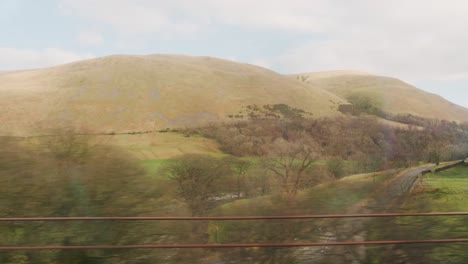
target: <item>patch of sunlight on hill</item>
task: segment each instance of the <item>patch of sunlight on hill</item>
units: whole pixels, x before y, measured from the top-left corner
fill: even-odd
[[[103,144],[107,144],[119,147],[132,153],[138,160],[156,160],[169,159],[186,154],[203,154],[218,157],[225,155],[219,150],[218,144],[213,140],[201,137],[193,136],[188,137],[180,133],[167,132],[163,133],[132,134],[116,135],[112,135],[92,136],[94,141]]]

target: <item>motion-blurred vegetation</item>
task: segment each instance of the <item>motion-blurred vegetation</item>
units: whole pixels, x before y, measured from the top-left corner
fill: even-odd
[[[194,152],[179,151],[155,160],[145,160],[134,154],[139,142],[151,153],[160,143],[157,137],[147,135],[107,135],[121,140],[119,144],[109,144],[104,135],[95,136],[64,131],[48,136],[28,138],[0,137],[0,217],[67,216],[168,216],[310,214],[344,213],[371,195],[399,169],[429,162],[460,159],[468,156],[468,131],[466,125],[443,121],[417,119],[419,127],[400,128],[388,126],[367,115],[311,119],[304,116],[306,112],[280,105],[249,109],[262,112],[257,115],[249,115],[250,119],[164,133],[166,137],[182,139],[186,143],[195,138]],[[177,221],[139,222],[48,222],[0,223],[0,245],[111,245],[187,243],[288,242],[330,239],[330,227],[324,221],[270,222],[223,222],[211,221],[189,222]],[[197,250],[133,250],[21,251],[0,253],[0,263],[227,263],[237,257],[244,263],[294,263],[302,258],[295,249]],[[371,173],[361,175],[344,177],[358,173]],[[270,116],[269,111],[281,113]],[[308,254],[318,253],[311,249]]]

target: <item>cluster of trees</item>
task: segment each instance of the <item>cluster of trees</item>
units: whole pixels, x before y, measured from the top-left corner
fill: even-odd
[[[358,115],[361,113],[365,113],[385,118],[388,114],[384,112],[381,107],[381,103],[374,99],[374,100],[370,97],[366,95],[362,94],[353,94],[349,96],[348,95],[347,100],[351,103],[352,103],[353,108],[352,108],[354,111],[347,112],[354,115]]]
[[[262,184],[256,184],[257,190],[243,190],[242,192],[259,195],[272,193],[277,195],[284,201],[293,201],[299,190],[313,186],[322,182],[336,179],[351,174],[412,166],[421,162],[439,163],[440,161],[466,158],[468,154],[468,133],[463,126],[453,122],[435,121],[424,123],[424,127],[411,126],[404,128],[391,127],[370,116],[356,116],[309,119],[299,115],[289,118],[285,116],[276,116],[272,111],[275,107],[268,106],[262,107],[253,106],[248,108],[255,113],[264,113],[255,115],[248,120],[214,125],[189,131],[185,133],[197,133],[218,140],[223,151],[238,157],[255,157],[259,162],[256,171],[244,171],[249,177],[244,177],[243,186],[253,186],[247,179],[263,179]],[[261,185],[262,192],[258,192]]]
[[[394,114],[384,111],[381,106],[383,104],[364,94],[352,94],[346,99],[353,104],[344,104],[339,106],[338,110],[346,115],[359,116],[363,114],[373,115],[379,117],[389,120],[417,127],[422,127],[424,128],[436,126],[441,126],[446,128],[462,130],[468,133],[468,123],[465,122],[460,124],[454,121],[440,120],[426,118],[410,114]]]
[[[301,119],[307,117],[311,117],[313,113],[307,112],[302,109],[291,107],[286,104],[275,104],[271,105],[269,104],[261,106],[254,104],[252,105],[248,105],[244,107],[240,110],[238,114],[234,114],[228,115],[229,118],[236,119],[243,119],[245,118],[253,120],[270,119]]]
[[[437,162],[444,160],[463,158],[468,154],[468,131],[461,125],[453,122],[435,121],[426,124],[422,127],[396,128],[378,122],[375,118],[367,116],[358,116],[354,117],[342,117],[315,119],[258,119],[207,127],[194,131],[219,141],[224,152],[237,156],[249,156],[266,157],[288,155],[283,152],[287,149],[278,150],[278,143],[291,146],[301,144],[314,151],[314,159],[333,160],[344,160],[353,161],[356,166],[352,172],[363,171],[374,171],[392,167],[402,167],[412,165],[419,162]],[[332,169],[341,174],[334,163]]]

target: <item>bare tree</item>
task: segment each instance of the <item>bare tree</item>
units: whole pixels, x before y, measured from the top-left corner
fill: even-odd
[[[317,154],[317,146],[311,141],[306,138],[298,138],[288,141],[282,138],[278,138],[273,142],[267,163],[267,169],[272,172],[277,177],[282,197],[289,201],[293,200],[296,196],[299,189],[304,186],[305,182],[310,180],[319,182],[319,179],[316,179],[310,175],[310,169]]]

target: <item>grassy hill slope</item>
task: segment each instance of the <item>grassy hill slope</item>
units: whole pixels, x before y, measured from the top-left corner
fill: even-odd
[[[214,121],[225,120],[227,115],[236,113],[244,106],[254,104],[260,105],[282,103],[311,112],[316,116],[338,115],[337,106],[345,101],[328,92],[318,88],[311,89],[306,85],[261,67],[213,58],[169,55],[149,55],[147,56],[112,56],[82,61],[51,68],[26,71],[9,72],[0,75],[0,102],[3,112],[0,118],[0,134],[27,134],[39,129],[44,131],[65,126],[83,127],[94,132],[121,132],[155,130],[176,127],[194,126]]]
[[[396,114],[403,113],[411,114],[423,117],[459,121],[468,121],[468,109],[457,105],[450,102],[438,95],[423,91],[398,79],[388,77],[376,76],[359,72],[336,71],[338,72],[330,72],[308,73],[294,75],[295,78],[306,83],[315,88],[322,88],[345,99],[354,96],[368,97],[373,103],[384,111]]]

